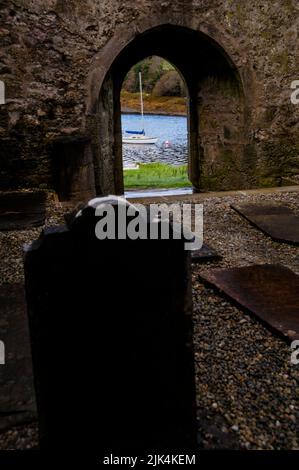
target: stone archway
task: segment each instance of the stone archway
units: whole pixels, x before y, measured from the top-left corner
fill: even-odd
[[[189,157],[188,168],[189,178],[195,190],[213,190],[236,189],[250,186],[250,172],[247,167],[248,157],[248,110],[241,75],[232,60],[220,45],[206,33],[182,26],[163,24],[146,30],[136,35],[130,40],[118,41],[113,38],[95,62],[89,78],[89,87],[88,112],[86,125],[88,133],[91,137],[96,189],[96,194],[123,193],[122,149],[121,126],[120,93],[123,80],[126,74],[135,63],[151,55],[161,56],[173,64],[180,72],[185,81],[188,91],[188,115]]]

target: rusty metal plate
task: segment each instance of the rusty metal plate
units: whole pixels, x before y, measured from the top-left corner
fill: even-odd
[[[216,261],[221,259],[221,256],[214,250],[207,245],[203,244],[202,248],[198,250],[191,251],[191,259],[193,263],[198,263]]]
[[[46,193],[41,191],[35,192],[19,192],[4,193],[0,194],[0,231],[9,230],[20,230],[43,225],[45,221],[46,211]]]
[[[0,286],[0,339],[5,343],[5,364],[0,366],[0,431],[10,426],[23,423],[36,417],[35,396],[34,392],[30,342],[24,288],[22,284],[6,284]]]
[[[260,205],[250,204],[243,204],[241,205],[231,205],[232,208],[252,224],[273,239],[273,240],[283,242],[295,244],[299,244],[299,219],[289,207],[281,205],[265,204]]]
[[[281,265],[272,265],[257,265],[239,268],[221,269],[212,270],[205,274],[200,275],[200,278],[220,290],[239,305],[255,315],[272,329],[281,334],[290,340],[299,339],[299,276],[289,269]]]

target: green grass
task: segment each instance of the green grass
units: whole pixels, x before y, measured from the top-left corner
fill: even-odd
[[[187,176],[187,165],[175,166],[159,163],[150,163],[148,164],[140,164],[139,169],[135,170],[124,170],[124,185],[126,189],[137,188],[173,188],[190,187],[191,184]]]

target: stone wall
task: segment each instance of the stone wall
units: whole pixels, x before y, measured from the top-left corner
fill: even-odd
[[[120,132],[118,96],[120,81],[113,73],[114,65],[128,45],[149,30],[169,25],[202,35],[210,41],[210,49],[224,57],[226,72],[231,65],[230,77],[222,75],[221,59],[217,68],[201,50],[200,42],[189,50],[189,62],[184,62],[182,71],[189,86],[190,98],[190,149],[190,178],[197,189],[224,189],[278,185],[299,175],[299,107],[290,103],[290,85],[292,80],[298,79],[298,43],[299,5],[296,0],[175,0],[171,1],[141,0],[137,2],[122,0],[2,0],[0,4],[0,79],[6,84],[6,104],[0,106],[0,190],[21,187],[55,188],[54,160],[56,139],[71,138],[87,144],[82,146],[82,166],[86,165],[86,155],[90,155],[87,174],[94,172],[95,182],[91,179],[82,183],[82,192],[94,185],[97,193],[122,192]],[[106,101],[100,97],[101,87],[107,74],[112,78]],[[165,52],[172,60],[179,63],[184,52],[169,47]],[[80,186],[80,171],[76,171],[74,187]],[[196,65],[198,70],[204,67],[206,74],[192,73]],[[127,66],[131,65],[128,56],[124,56]],[[109,124],[104,124],[107,115]]]

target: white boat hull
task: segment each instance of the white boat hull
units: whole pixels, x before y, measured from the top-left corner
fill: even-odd
[[[126,144],[156,144],[158,140],[158,138],[152,137],[148,137],[143,135],[141,136],[132,136],[128,137],[124,136],[122,140],[123,143]]]

